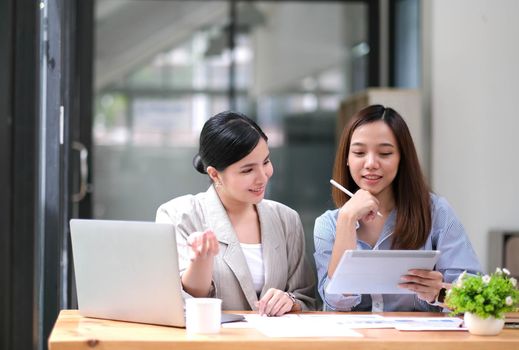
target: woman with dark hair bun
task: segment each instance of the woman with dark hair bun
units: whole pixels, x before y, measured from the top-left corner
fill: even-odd
[[[355,311],[439,311],[446,291],[463,271],[474,274],[481,271],[480,264],[462,225],[446,200],[430,192],[422,173],[413,141],[405,121],[395,110],[379,105],[372,105],[363,109],[353,116],[351,123],[343,131],[336,154],[333,176],[335,180],[354,193],[352,199],[336,188],[332,188],[332,195],[337,209],[327,211],[316,219],[314,230],[315,254],[318,278],[318,288],[326,310]],[[358,295],[326,294],[326,288],[345,250],[377,250],[404,249],[440,250],[440,256],[434,270],[410,270],[402,279],[400,287],[410,290],[412,294],[384,294]]]
[[[196,170],[209,176],[212,184],[206,192],[176,198],[160,206],[157,212],[156,221],[174,224],[176,230],[182,286],[185,293],[194,297],[216,297],[222,299],[222,309],[227,310],[258,310],[260,314],[278,316],[291,311],[314,309],[314,276],[305,259],[304,234],[299,216],[295,211],[280,203],[264,199],[265,190],[273,171],[267,143],[268,138],[256,123],[244,115],[236,112],[229,111],[216,114],[205,123],[200,135],[199,152],[192,161]]]

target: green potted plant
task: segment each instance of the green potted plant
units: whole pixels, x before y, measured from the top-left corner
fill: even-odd
[[[519,299],[519,292],[517,288],[517,280],[510,276],[510,272],[506,269],[497,268],[495,272],[489,275],[467,275],[464,271],[460,276],[447,293],[445,303],[451,309],[453,314],[464,313],[465,324],[471,333],[481,335],[494,335],[499,333],[503,329],[505,313],[517,310]]]

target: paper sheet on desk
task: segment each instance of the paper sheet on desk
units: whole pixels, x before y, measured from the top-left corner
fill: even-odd
[[[346,314],[342,315],[338,314],[337,315],[321,314],[300,314],[299,317],[313,322],[330,324],[355,329],[391,328],[395,328],[392,321],[388,320],[380,315],[372,314],[374,315],[358,315]]]
[[[392,322],[395,329],[403,331],[463,331],[468,329],[462,327],[463,321],[461,318],[453,317],[435,317],[431,318],[425,317],[386,317],[387,320]]]
[[[307,319],[311,319],[320,322],[340,324],[346,327],[353,329],[384,328],[394,328],[398,330],[415,331],[438,331],[442,330],[457,331],[466,330],[466,328],[462,328],[463,319],[455,317],[384,317],[380,315],[353,315],[351,314],[341,315],[300,314],[299,317]]]
[[[324,322],[313,319],[306,318],[301,315],[291,314],[278,317],[268,317],[255,314],[246,316],[247,321],[263,334],[269,337],[362,337],[361,334],[344,325],[333,322]]]

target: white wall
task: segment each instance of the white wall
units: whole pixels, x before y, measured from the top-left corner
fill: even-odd
[[[498,229],[519,230],[519,150],[517,136],[519,129],[519,23],[519,0],[425,0],[424,5],[424,39],[430,46],[425,52],[431,55],[425,59],[424,72],[425,81],[424,91],[430,91],[430,114],[432,126],[432,182],[434,190],[448,199],[466,228],[483,266],[487,269],[487,238],[489,230]]]

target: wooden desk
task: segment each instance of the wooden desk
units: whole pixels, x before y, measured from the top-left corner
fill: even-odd
[[[519,329],[505,329],[497,336],[474,336],[465,331],[449,331],[405,332],[392,329],[365,329],[355,330],[363,334],[363,338],[338,337],[328,338],[269,338],[254,329],[222,328],[221,334],[209,336],[187,336],[184,329],[169,327],[86,318],[79,316],[77,310],[62,310],[49,338],[49,350],[79,349],[118,350],[174,349],[178,350],[191,349],[203,350],[208,349],[243,349],[250,350],[267,349],[304,350],[309,349],[346,350],[369,349],[400,350],[404,349],[435,350],[467,349],[512,350],[519,350]],[[401,316],[440,316],[443,314],[419,313],[385,313],[382,315]]]

